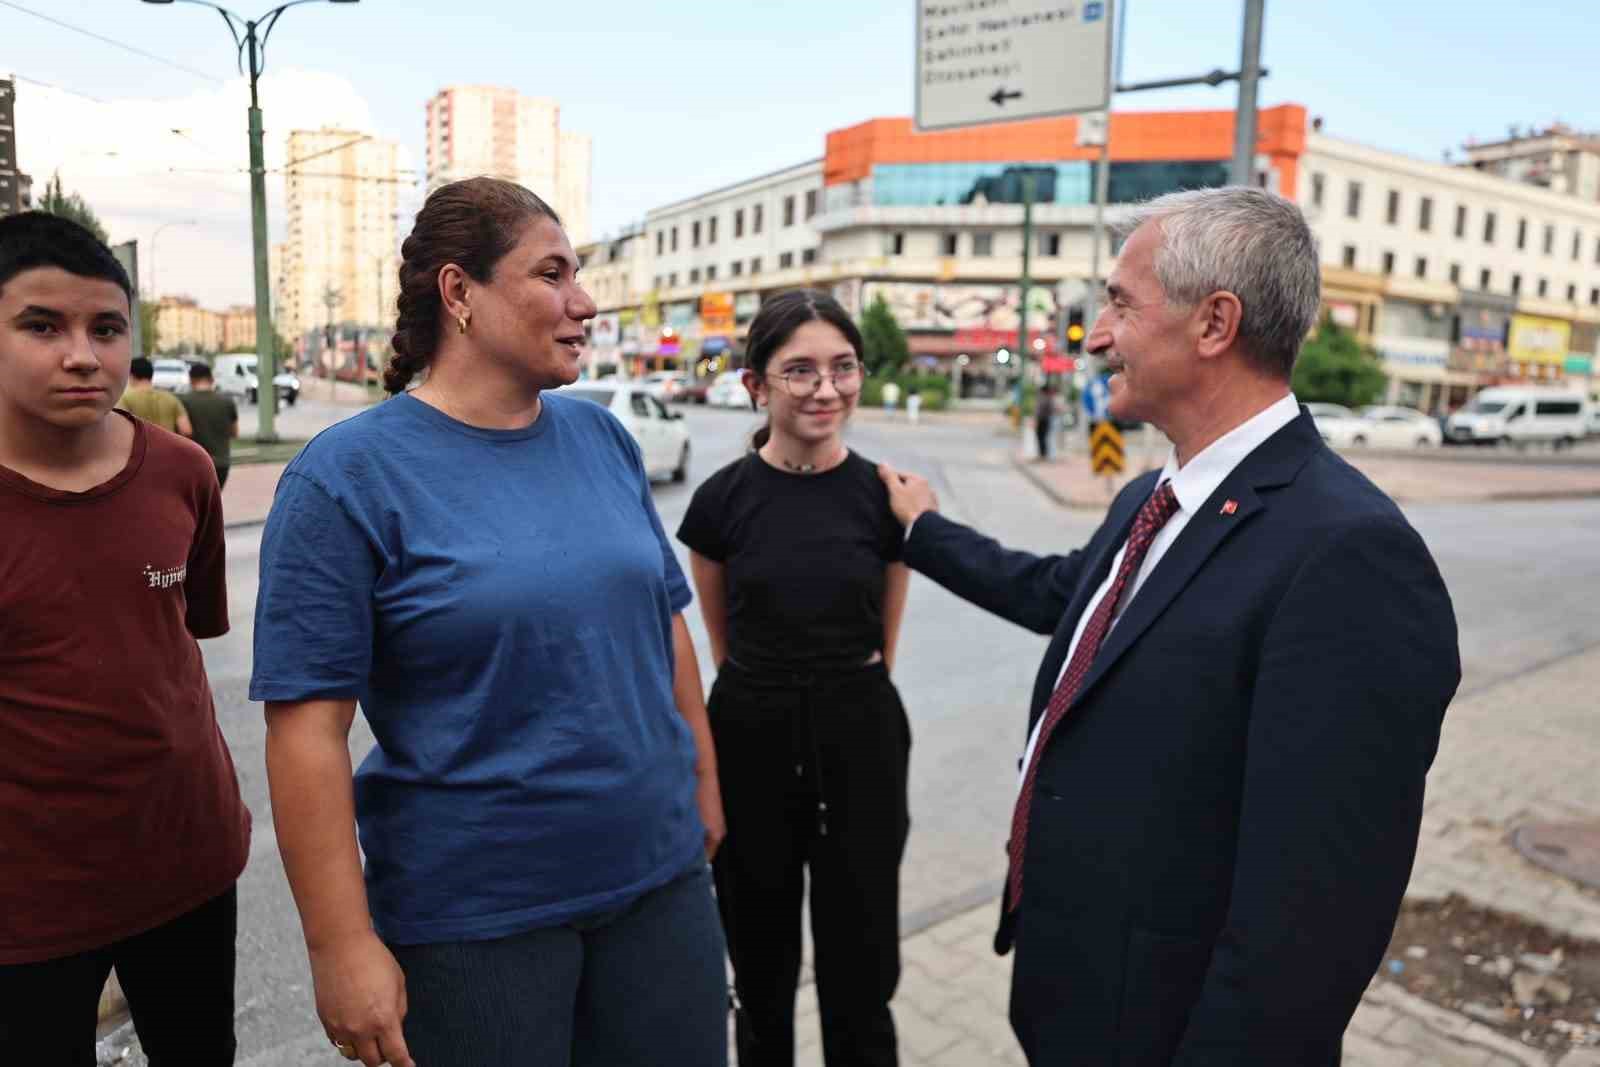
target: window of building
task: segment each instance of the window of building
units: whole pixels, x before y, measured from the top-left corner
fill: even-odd
[[[1547,224],[1544,228],[1543,235],[1543,254],[1548,255],[1554,255],[1555,233],[1555,226]]]
[[[900,255],[904,254],[905,235],[903,232],[896,232],[890,235],[889,242],[889,255]]]
[[[754,275],[760,273],[762,269],[762,257],[753,257],[750,262],[750,274]]]
[[[1468,212],[1465,205],[1458,205],[1456,209],[1455,229],[1454,234],[1456,238],[1464,238],[1467,230]]]
[[[809,220],[817,213],[817,190],[808,190],[805,195],[805,218]]]
[[[1419,229],[1424,232],[1430,232],[1433,202],[1431,197],[1422,197],[1419,202]]]
[[[679,247],[678,234],[678,227],[672,226],[670,234],[670,248],[672,252],[677,252]]]
[[[1591,288],[1589,296],[1589,302],[1591,306],[1595,306],[1600,305],[1600,287]]]
[[[1490,290],[1492,274],[1490,268],[1484,268],[1480,270],[1479,281],[1479,288],[1482,292]]]
[[[1520,273],[1513,273],[1511,277],[1511,283],[1510,290],[1513,295],[1520,294],[1522,278]]]
[[[664,251],[664,231],[657,230],[656,235],[656,255],[661,256]]]
[[[1312,173],[1311,178],[1311,197],[1312,205],[1319,208],[1323,206],[1325,181],[1323,173]]]
[[[705,277],[707,281],[712,281],[716,279],[717,275],[717,269],[716,265],[707,265]]]
[[[973,256],[978,257],[987,257],[993,255],[993,235],[989,233],[973,234]]]
[[[1386,217],[1387,224],[1393,225],[1398,222],[1400,210],[1400,194],[1398,190],[1390,190],[1388,194]]]
[[[751,226],[752,234],[758,234],[762,233],[764,213],[764,205],[758,203],[752,207],[752,222]]]
[[[802,264],[807,265],[813,264],[816,259],[816,250],[812,248],[807,248],[802,251]]]
[[[1577,300],[1577,285],[1569,283],[1567,288],[1566,301],[1574,304]]]
[[[1038,251],[1041,256],[1050,257],[1060,257],[1061,233],[1041,233],[1038,240]]]
[[[1548,294],[1548,280],[1544,278],[1539,278],[1537,285],[1537,296],[1544,299]]]
[[[701,242],[701,223],[698,221],[694,221],[691,227],[691,247],[699,247]]]
[[[736,209],[734,213],[734,237],[739,238],[743,236],[744,230],[744,209]]]
[[[784,198],[783,207],[783,226],[788,227],[793,225],[795,221],[795,198],[792,194]]]
[[[1449,282],[1454,285],[1459,285],[1461,277],[1462,269],[1460,263],[1451,263],[1449,270]]]
[[[1427,278],[1427,268],[1428,262],[1426,257],[1418,256],[1415,261],[1415,268],[1414,273],[1416,278],[1423,279]]]
[[[1392,274],[1394,269],[1395,256],[1393,252],[1385,251],[1382,257],[1382,273],[1388,275]]]
[[[694,284],[700,281],[700,268],[692,268],[689,272],[688,278],[690,284]]]
[[[1582,235],[1580,230],[1574,230],[1571,248],[1571,259],[1575,262],[1581,258]]]
[[[1343,245],[1342,256],[1342,266],[1347,269],[1352,269],[1356,268],[1357,252],[1356,245],[1350,244]]]
[[[669,275],[669,282],[668,280],[669,287],[676,287],[678,283],[678,276],[676,272],[671,272]]]
[[[712,216],[708,221],[708,228],[707,243],[712,244],[716,243],[718,226],[718,217]]]
[[[741,276],[743,271],[743,261],[736,260],[730,263],[730,274],[735,277]]]
[[[653,283],[653,288],[658,289],[662,288],[663,280],[663,276],[658,274],[654,276]]]
[[[1516,246],[1517,250],[1525,250],[1527,237],[1528,223],[1526,218],[1521,218],[1518,222],[1516,241]]]
[[[958,241],[958,234],[950,232],[941,235],[941,253],[943,256],[952,257],[957,255]]]
[[[793,265],[793,252],[785,252],[780,254],[778,264],[780,270],[785,269],[790,269]]]
[[[1495,239],[1496,219],[1496,214],[1492,211],[1486,211],[1484,217],[1483,240],[1485,244],[1493,244]]]
[[[1362,187],[1360,182],[1349,181],[1347,191],[1346,213],[1349,218],[1359,218],[1361,201]]]

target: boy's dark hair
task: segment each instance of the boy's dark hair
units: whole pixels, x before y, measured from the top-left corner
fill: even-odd
[[[152,380],[154,371],[152,360],[145,357],[135,357],[130,362],[130,378],[141,380]]]
[[[54,267],[78,276],[114,282],[123,290],[131,306],[133,302],[133,287],[126,272],[107,246],[84,227],[66,218],[40,211],[30,211],[0,218],[0,289],[16,275],[32,269]]]
[[[188,375],[191,382],[205,381],[213,379],[213,374],[211,369],[208,365],[201,363],[195,363],[190,365]]]

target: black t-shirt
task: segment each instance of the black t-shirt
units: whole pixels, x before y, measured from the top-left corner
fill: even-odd
[[[688,547],[725,567],[728,655],[748,668],[803,670],[862,664],[883,647],[885,567],[900,558],[904,530],[893,514],[875,464],[851,452],[842,464],[820,474],[802,475],[777,470],[753,452],[718,471],[698,488],[676,536]]]

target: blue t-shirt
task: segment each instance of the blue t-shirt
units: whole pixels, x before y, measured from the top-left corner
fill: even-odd
[[[686,870],[703,849],[703,830],[695,804],[694,741],[674,702],[671,617],[690,602],[689,589],[659,522],[638,448],[615,417],[588,401],[546,393],[541,417],[526,430],[504,431],[470,427],[404,394],[318,434],[288,467],[280,482],[261,545],[252,700],[358,699],[378,743],[354,776],[356,810],[373,921],[380,936],[398,944],[498,938],[619,907]]]

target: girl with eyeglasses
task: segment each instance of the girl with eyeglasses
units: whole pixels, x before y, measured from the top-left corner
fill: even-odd
[[[795,998],[801,959],[800,908],[808,871],[824,1061],[830,1066],[896,1064],[895,1029],[889,1006],[899,978],[899,869],[909,826],[907,794],[910,730],[904,708],[890,677],[910,573],[899,560],[903,534],[873,463],[848,449],[842,435],[863,386],[862,336],[838,302],[819,292],[793,290],[766,301],[748,331],[745,386],[769,418],[748,454],[716,473],[697,490],[677,535],[691,550],[691,567],[718,672],[708,705],[729,834],[713,868],[743,1011],[738,1035],[741,1067],[793,1064]]]

